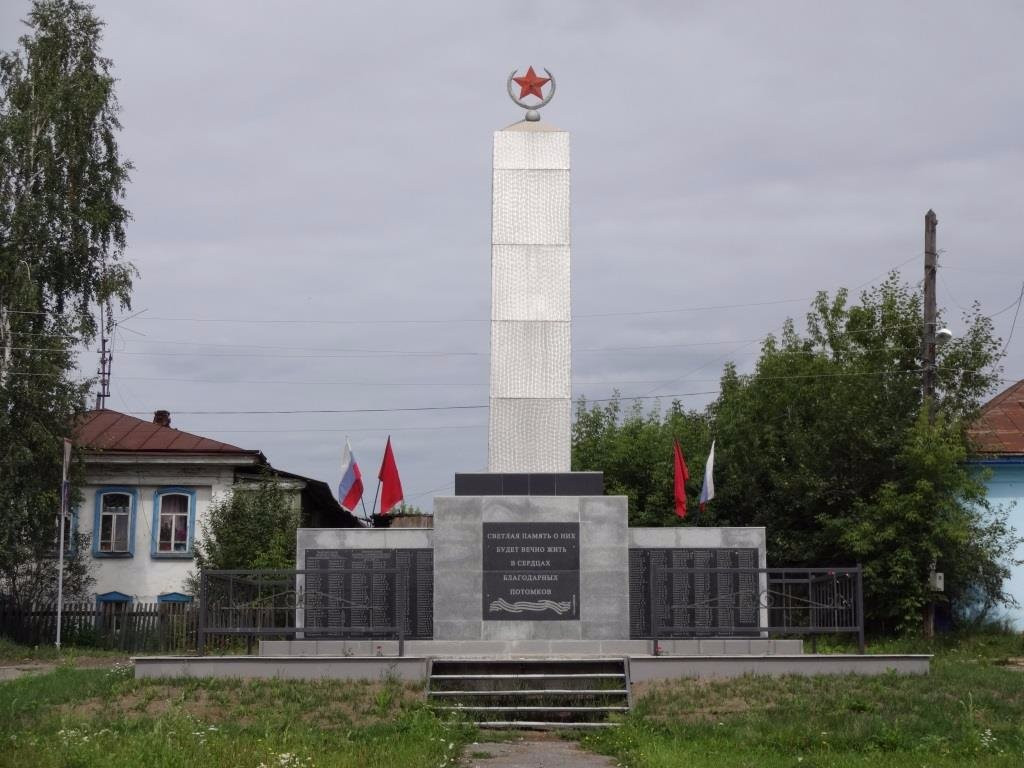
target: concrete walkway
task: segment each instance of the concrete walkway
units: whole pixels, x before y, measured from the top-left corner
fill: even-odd
[[[462,764],[471,768],[614,768],[618,764],[610,758],[583,751],[573,743],[552,738],[527,738],[508,742],[484,742],[467,746]]]

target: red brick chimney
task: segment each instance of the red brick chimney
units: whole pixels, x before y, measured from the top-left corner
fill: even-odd
[[[153,421],[155,423],[165,427],[170,427],[171,423],[171,418],[169,410],[158,410],[154,412]]]

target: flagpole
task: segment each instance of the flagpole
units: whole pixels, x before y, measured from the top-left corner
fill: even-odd
[[[71,441],[65,438],[63,442],[63,462],[60,498],[59,527],[58,581],[57,600],[56,629],[55,646],[59,650],[61,646],[62,614],[65,540],[65,523],[69,501],[70,490],[68,477],[71,452],[72,446]]]
[[[378,479],[378,485],[376,490],[373,504],[371,507],[371,517],[373,513],[373,509],[375,509],[381,485],[380,479]]]

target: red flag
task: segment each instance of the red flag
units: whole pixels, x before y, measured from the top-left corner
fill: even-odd
[[[387,442],[384,456],[378,476],[382,489],[380,507],[380,514],[385,515],[404,498],[400,479],[389,436]]]
[[[678,440],[674,441],[674,488],[675,512],[679,518],[685,518],[687,511],[687,501],[685,484],[689,478],[689,473]]]

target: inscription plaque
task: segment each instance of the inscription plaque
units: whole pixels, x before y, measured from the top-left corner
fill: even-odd
[[[630,638],[651,637],[651,597],[654,601],[653,617],[660,637],[739,636],[756,635],[759,624],[759,599],[758,550],[741,548],[696,549],[685,548],[631,548],[629,552]],[[723,568],[736,569],[729,571],[666,571],[665,568]],[[652,590],[652,572],[656,574]]]
[[[433,634],[433,551],[429,549],[347,549],[343,550],[306,550],[305,569],[329,569],[324,574],[307,574],[305,578],[305,629],[311,636],[349,638],[396,637],[398,616],[404,618],[403,628],[406,639],[431,639]],[[385,573],[385,569],[397,569],[397,573]]]
[[[579,619],[580,568],[578,523],[483,523],[483,619],[533,621]]]

